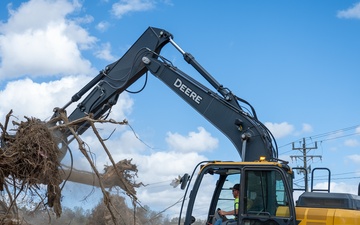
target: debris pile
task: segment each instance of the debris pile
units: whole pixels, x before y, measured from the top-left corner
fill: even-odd
[[[56,215],[60,216],[61,212],[61,207],[60,200],[61,194],[59,185],[62,181],[59,171],[60,164],[58,158],[59,151],[52,135],[45,122],[38,119],[25,117],[26,120],[19,123],[13,122],[17,127],[15,136],[10,135],[3,129],[2,135],[1,137],[5,146],[0,148],[0,190],[3,191],[6,187],[6,178],[13,183],[10,184],[16,184],[16,188],[20,191],[35,187],[40,184],[46,185],[48,190],[47,193],[47,205],[53,208]],[[5,128],[7,125],[0,127]]]
[[[104,200],[109,203],[108,207],[114,221],[115,217],[111,209],[111,200],[107,201],[108,193],[105,188],[116,186],[124,190],[127,195],[131,197],[134,203],[137,201],[135,188],[143,184],[134,182],[137,171],[136,165],[132,164],[130,160],[123,160],[117,163],[113,159],[110,153],[95,126],[95,123],[100,123],[127,124],[127,121],[117,122],[113,120],[93,119],[91,115],[82,118],[77,121],[73,121],[69,122],[65,111],[59,111],[58,116],[47,122],[42,121],[36,118],[25,117],[26,120],[21,122],[11,122],[16,126],[15,135],[10,135],[7,130],[12,111],[7,114],[4,125],[0,123],[1,134],[0,159],[0,191],[6,191],[11,204],[9,208],[16,207],[16,201],[20,194],[37,193],[41,199],[42,204],[52,208],[59,218],[61,214],[61,189],[60,185],[64,180],[59,158],[62,153],[59,148],[58,138],[53,135],[57,132],[69,131],[77,142],[79,150],[83,154],[90,164],[94,174],[98,178],[100,187],[104,196]],[[105,168],[105,174],[100,174],[88,152],[85,148],[86,144],[76,133],[76,127],[78,123],[84,121],[88,122],[110,160],[112,165]],[[38,190],[44,186],[39,186],[40,184],[45,186],[46,198],[40,195]]]
[[[134,180],[137,175],[138,170],[136,165],[131,163],[132,159],[129,160],[125,159],[116,163],[115,166],[105,166],[105,172],[102,176],[103,183],[107,186],[110,187],[119,187],[123,190],[127,191],[128,193],[132,193],[136,196],[136,192],[135,188],[137,188],[143,185],[143,183],[135,183]]]

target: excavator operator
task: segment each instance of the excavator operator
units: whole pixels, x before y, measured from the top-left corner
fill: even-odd
[[[232,193],[234,198],[234,205],[233,210],[229,211],[224,211],[220,209],[218,210],[217,211],[215,218],[217,218],[216,223],[215,221],[214,225],[220,225],[231,224],[232,222],[236,222],[237,218],[238,211],[239,205],[240,184],[235,184],[232,189]],[[228,219],[227,220],[226,215],[233,215],[235,216],[234,219]]]

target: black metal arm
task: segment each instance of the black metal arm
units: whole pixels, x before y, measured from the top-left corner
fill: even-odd
[[[64,109],[74,102],[78,101],[83,95],[93,88],[86,97],[69,116],[69,120],[72,121],[83,117],[91,113],[97,119],[104,115],[117,101],[120,94],[124,91],[148,71],[150,72],[161,80],[197,111],[229,138],[236,148],[243,161],[251,161],[258,160],[260,156],[264,156],[268,159],[277,158],[276,142],[274,148],[273,141],[273,137],[266,127],[257,119],[255,111],[250,104],[234,95],[231,91],[219,84],[195,59],[191,54],[185,52],[174,42],[170,33],[161,29],[149,27],[128,51],[117,61],[109,65],[82,89],[72,97],[71,101],[61,109]],[[169,42],[183,54],[185,60],[190,64],[215,88],[218,93],[216,93],[175,67],[168,61],[159,55],[161,48]],[[84,122],[78,124],[77,133],[82,134],[89,128],[89,124]],[[239,104],[239,100],[249,105],[252,111],[252,115],[245,112]],[[66,140],[70,134],[65,134]]]
[[[166,84],[171,89],[216,127],[234,144],[243,161],[252,161],[259,160],[259,156],[264,156],[268,159],[272,159],[277,158],[277,152],[272,143],[272,136],[265,126],[254,117],[243,111],[237,101],[237,97],[229,91],[225,96],[221,96],[211,90],[177,68],[163,60],[158,60],[162,58],[153,58],[143,57],[143,60],[150,72]],[[197,65],[199,64],[192,58],[192,62]],[[206,72],[205,75],[211,77]]]

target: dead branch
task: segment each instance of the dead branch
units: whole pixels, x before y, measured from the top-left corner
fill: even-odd
[[[16,205],[16,201],[20,193],[22,193],[26,190],[34,191],[37,193],[38,185],[42,184],[46,186],[46,194],[43,198],[39,193],[38,195],[43,205],[47,205],[54,210],[55,214],[59,217],[62,211],[60,202],[61,194],[61,189],[59,185],[63,182],[64,176],[60,168],[59,156],[61,152],[58,146],[58,136],[54,135],[57,132],[69,131],[78,144],[78,148],[87,160],[99,182],[98,185],[101,189],[107,207],[111,215],[113,222],[117,224],[116,217],[111,209],[116,210],[112,203],[106,188],[119,186],[132,199],[134,204],[137,200],[135,189],[143,184],[132,181],[137,174],[136,165],[132,164],[130,160],[123,160],[116,163],[96,128],[95,123],[109,123],[117,125],[122,125],[127,124],[126,120],[119,122],[114,120],[94,119],[89,115],[73,121],[69,121],[65,110],[61,110],[57,109],[58,115],[47,122],[41,121],[35,118],[25,117],[26,121],[17,122],[13,121],[13,125],[17,127],[15,135],[9,135],[7,131],[8,125],[12,112],[12,110],[7,114],[4,126],[0,123],[0,127],[2,131],[0,138],[3,144],[0,149],[0,190],[8,189],[8,184],[12,183],[13,191],[10,205]],[[100,174],[85,147],[87,145],[76,132],[77,124],[88,122],[110,160],[112,165],[105,168],[105,174]]]

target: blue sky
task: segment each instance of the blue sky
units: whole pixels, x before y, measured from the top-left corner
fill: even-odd
[[[299,148],[303,137],[310,147],[318,141],[318,149],[308,153],[322,156],[322,160],[315,158],[308,162],[313,167],[329,167],[333,173],[332,191],[356,193],[360,177],[360,107],[358,103],[360,77],[360,1],[282,1],[170,1],[135,0],[109,1],[58,1],[54,0],[8,1],[0,1],[0,121],[4,121],[4,117],[12,108],[20,120],[23,115],[32,116],[46,120],[51,116],[53,107],[65,105],[73,94],[102,69],[123,55],[126,51],[149,26],[162,28],[172,33],[175,41],[186,51],[191,53],[218,81],[240,97],[251,103],[257,112],[258,118],[271,129],[277,139],[280,157],[289,161],[292,166],[302,165],[301,161],[292,161],[290,155],[300,155],[299,151],[292,151],[292,141]],[[240,159],[234,147],[225,137],[177,96],[160,81],[150,75],[147,87],[139,95],[123,94],[111,117],[120,120],[127,118],[141,141],[137,140],[128,127],[118,128],[117,134],[109,143],[116,159],[131,158],[139,165],[139,180],[151,185],[138,190],[140,202],[159,210],[166,208],[175,196],[181,196],[181,192],[173,189],[168,185],[173,177],[188,171],[199,161],[206,159],[234,160]],[[168,45],[160,53],[190,75],[207,85],[172,46]],[[64,199],[65,204],[88,207],[89,202],[80,201],[85,196],[77,192],[74,184],[69,184]],[[110,162],[98,148],[98,144],[88,131],[84,136],[96,154],[98,168]],[[77,168],[87,170],[86,161],[77,153]],[[144,83],[141,79],[129,89],[138,90]],[[104,133],[111,132],[112,128],[105,126]],[[325,181],[319,180],[317,186],[323,186]],[[173,207],[169,213],[175,213],[178,208]],[[69,159],[65,158],[64,163],[69,163]]]

